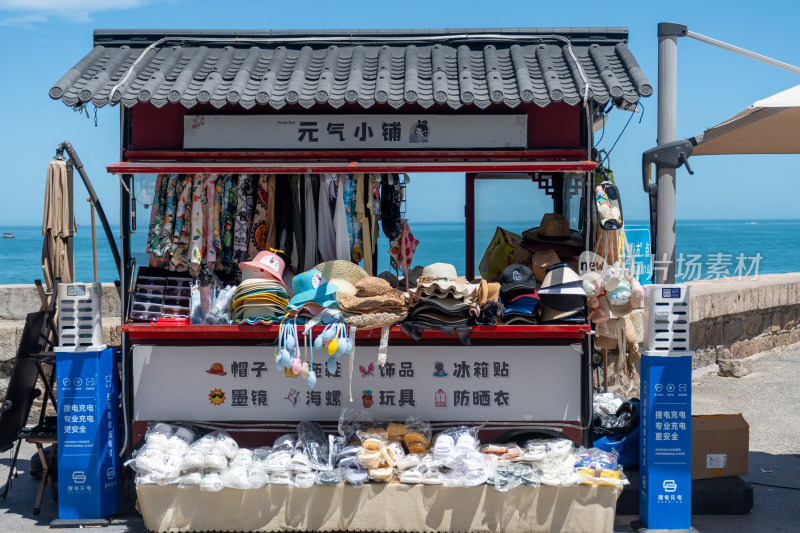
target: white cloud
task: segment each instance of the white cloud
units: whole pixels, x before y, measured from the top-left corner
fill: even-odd
[[[33,29],[35,23],[39,23],[46,22],[48,18],[44,15],[36,14],[27,14],[29,15],[24,15],[1,19],[0,20],[0,26],[12,27],[16,27],[24,29]]]
[[[34,23],[44,23],[49,21],[51,17],[71,20],[77,22],[89,22],[93,13],[114,10],[130,9],[145,6],[150,0],[10,0],[0,0],[0,10],[20,13],[19,15],[0,20],[0,26],[13,26],[28,29],[32,28]]]

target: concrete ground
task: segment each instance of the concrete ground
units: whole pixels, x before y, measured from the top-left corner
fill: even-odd
[[[720,378],[713,366],[693,371],[693,409],[696,414],[741,413],[750,425],[750,451],[749,474],[744,478],[754,485],[754,508],[749,514],[741,516],[693,516],[692,525],[701,533],[772,532],[800,531],[800,416],[797,411],[800,404],[800,343],[753,356],[753,373],[743,378]],[[34,532],[46,528],[57,515],[57,507],[48,490],[45,494],[40,516],[33,516],[33,504],[39,482],[28,474],[29,459],[35,452],[34,445],[24,445],[20,453],[20,471],[6,500],[0,500],[0,532]],[[123,499],[123,512],[107,527],[99,530],[110,533],[138,533],[147,531],[131,502]],[[615,529],[618,533],[633,531],[632,524],[638,516],[617,516]],[[0,483],[4,482],[8,474],[11,452],[6,452],[0,459]]]

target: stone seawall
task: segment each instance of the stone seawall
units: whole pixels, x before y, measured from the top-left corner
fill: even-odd
[[[777,347],[800,342],[800,273],[760,275],[756,278],[706,280],[690,282],[691,314],[690,347],[696,352],[694,364],[695,368],[721,362],[721,366],[734,367],[747,357]]]

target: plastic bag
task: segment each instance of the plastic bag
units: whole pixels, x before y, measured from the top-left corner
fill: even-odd
[[[403,440],[409,453],[421,454],[426,452],[430,447],[432,433],[430,424],[416,417],[410,417],[405,420],[404,429]]]
[[[231,305],[236,287],[234,286],[229,286],[220,290],[217,295],[213,306],[211,310],[205,318],[205,324],[214,325],[223,325],[231,323]]]
[[[320,425],[314,422],[301,422],[298,426],[298,435],[297,448],[302,450],[311,466],[317,470],[326,470],[331,467],[330,463],[328,439]]]
[[[344,477],[346,482],[351,485],[360,486],[364,484],[368,479],[368,471],[366,470],[355,468],[347,468],[344,473]]]
[[[300,472],[296,473],[292,481],[292,485],[298,488],[309,488],[313,486],[316,482],[317,478],[317,474],[312,471],[307,472]]]
[[[156,423],[148,429],[145,435],[145,442],[149,445],[160,447],[161,449],[165,449],[168,445],[169,438],[173,435],[174,429],[171,425],[164,423]]]
[[[204,457],[204,468],[208,470],[217,471],[221,472],[227,470],[228,466],[228,460],[223,451],[215,446],[206,450]]]
[[[199,485],[200,490],[206,492],[219,492],[225,487],[223,480],[222,473],[218,471],[212,471],[204,474],[204,475]]]
[[[347,408],[343,409],[338,422],[338,429],[339,435],[343,437],[345,442],[349,444],[355,439],[358,431],[371,427],[374,423],[374,419],[372,415],[361,409]]]
[[[640,411],[639,399],[634,398],[629,401],[623,402],[614,414],[594,413],[593,417],[594,433],[598,436],[623,435],[630,433],[639,427]]]
[[[203,472],[199,471],[185,472],[178,480],[178,488],[187,488],[193,486],[198,486],[202,482],[203,476]]]
[[[297,435],[293,434],[285,434],[278,438],[274,443],[272,449],[273,452],[278,451],[289,451],[291,452],[295,450],[297,442]]]

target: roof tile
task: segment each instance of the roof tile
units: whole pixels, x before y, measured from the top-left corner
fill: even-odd
[[[398,108],[411,104],[426,108],[442,104],[454,109],[470,104],[482,109],[499,103],[511,107],[530,102],[542,106],[561,101],[574,106],[581,101],[586,87],[592,100],[602,105],[611,100],[634,102],[654,91],[628,47],[626,29],[588,28],[507,30],[345,30],[306,32],[215,32],[195,30],[144,31],[124,30],[98,30],[95,34],[96,46],[52,86],[49,95],[72,107],[91,102],[100,107],[109,103],[109,91],[119,84],[110,102],[121,102],[127,107],[149,102],[157,107],[179,102],[188,109],[199,103],[209,103],[215,107],[240,106],[245,109],[268,105],[276,110],[293,103],[308,108],[324,105],[334,109],[355,102],[366,109],[379,102]],[[555,32],[571,41],[571,47],[555,36]],[[163,35],[176,35],[168,40],[156,40]]]

